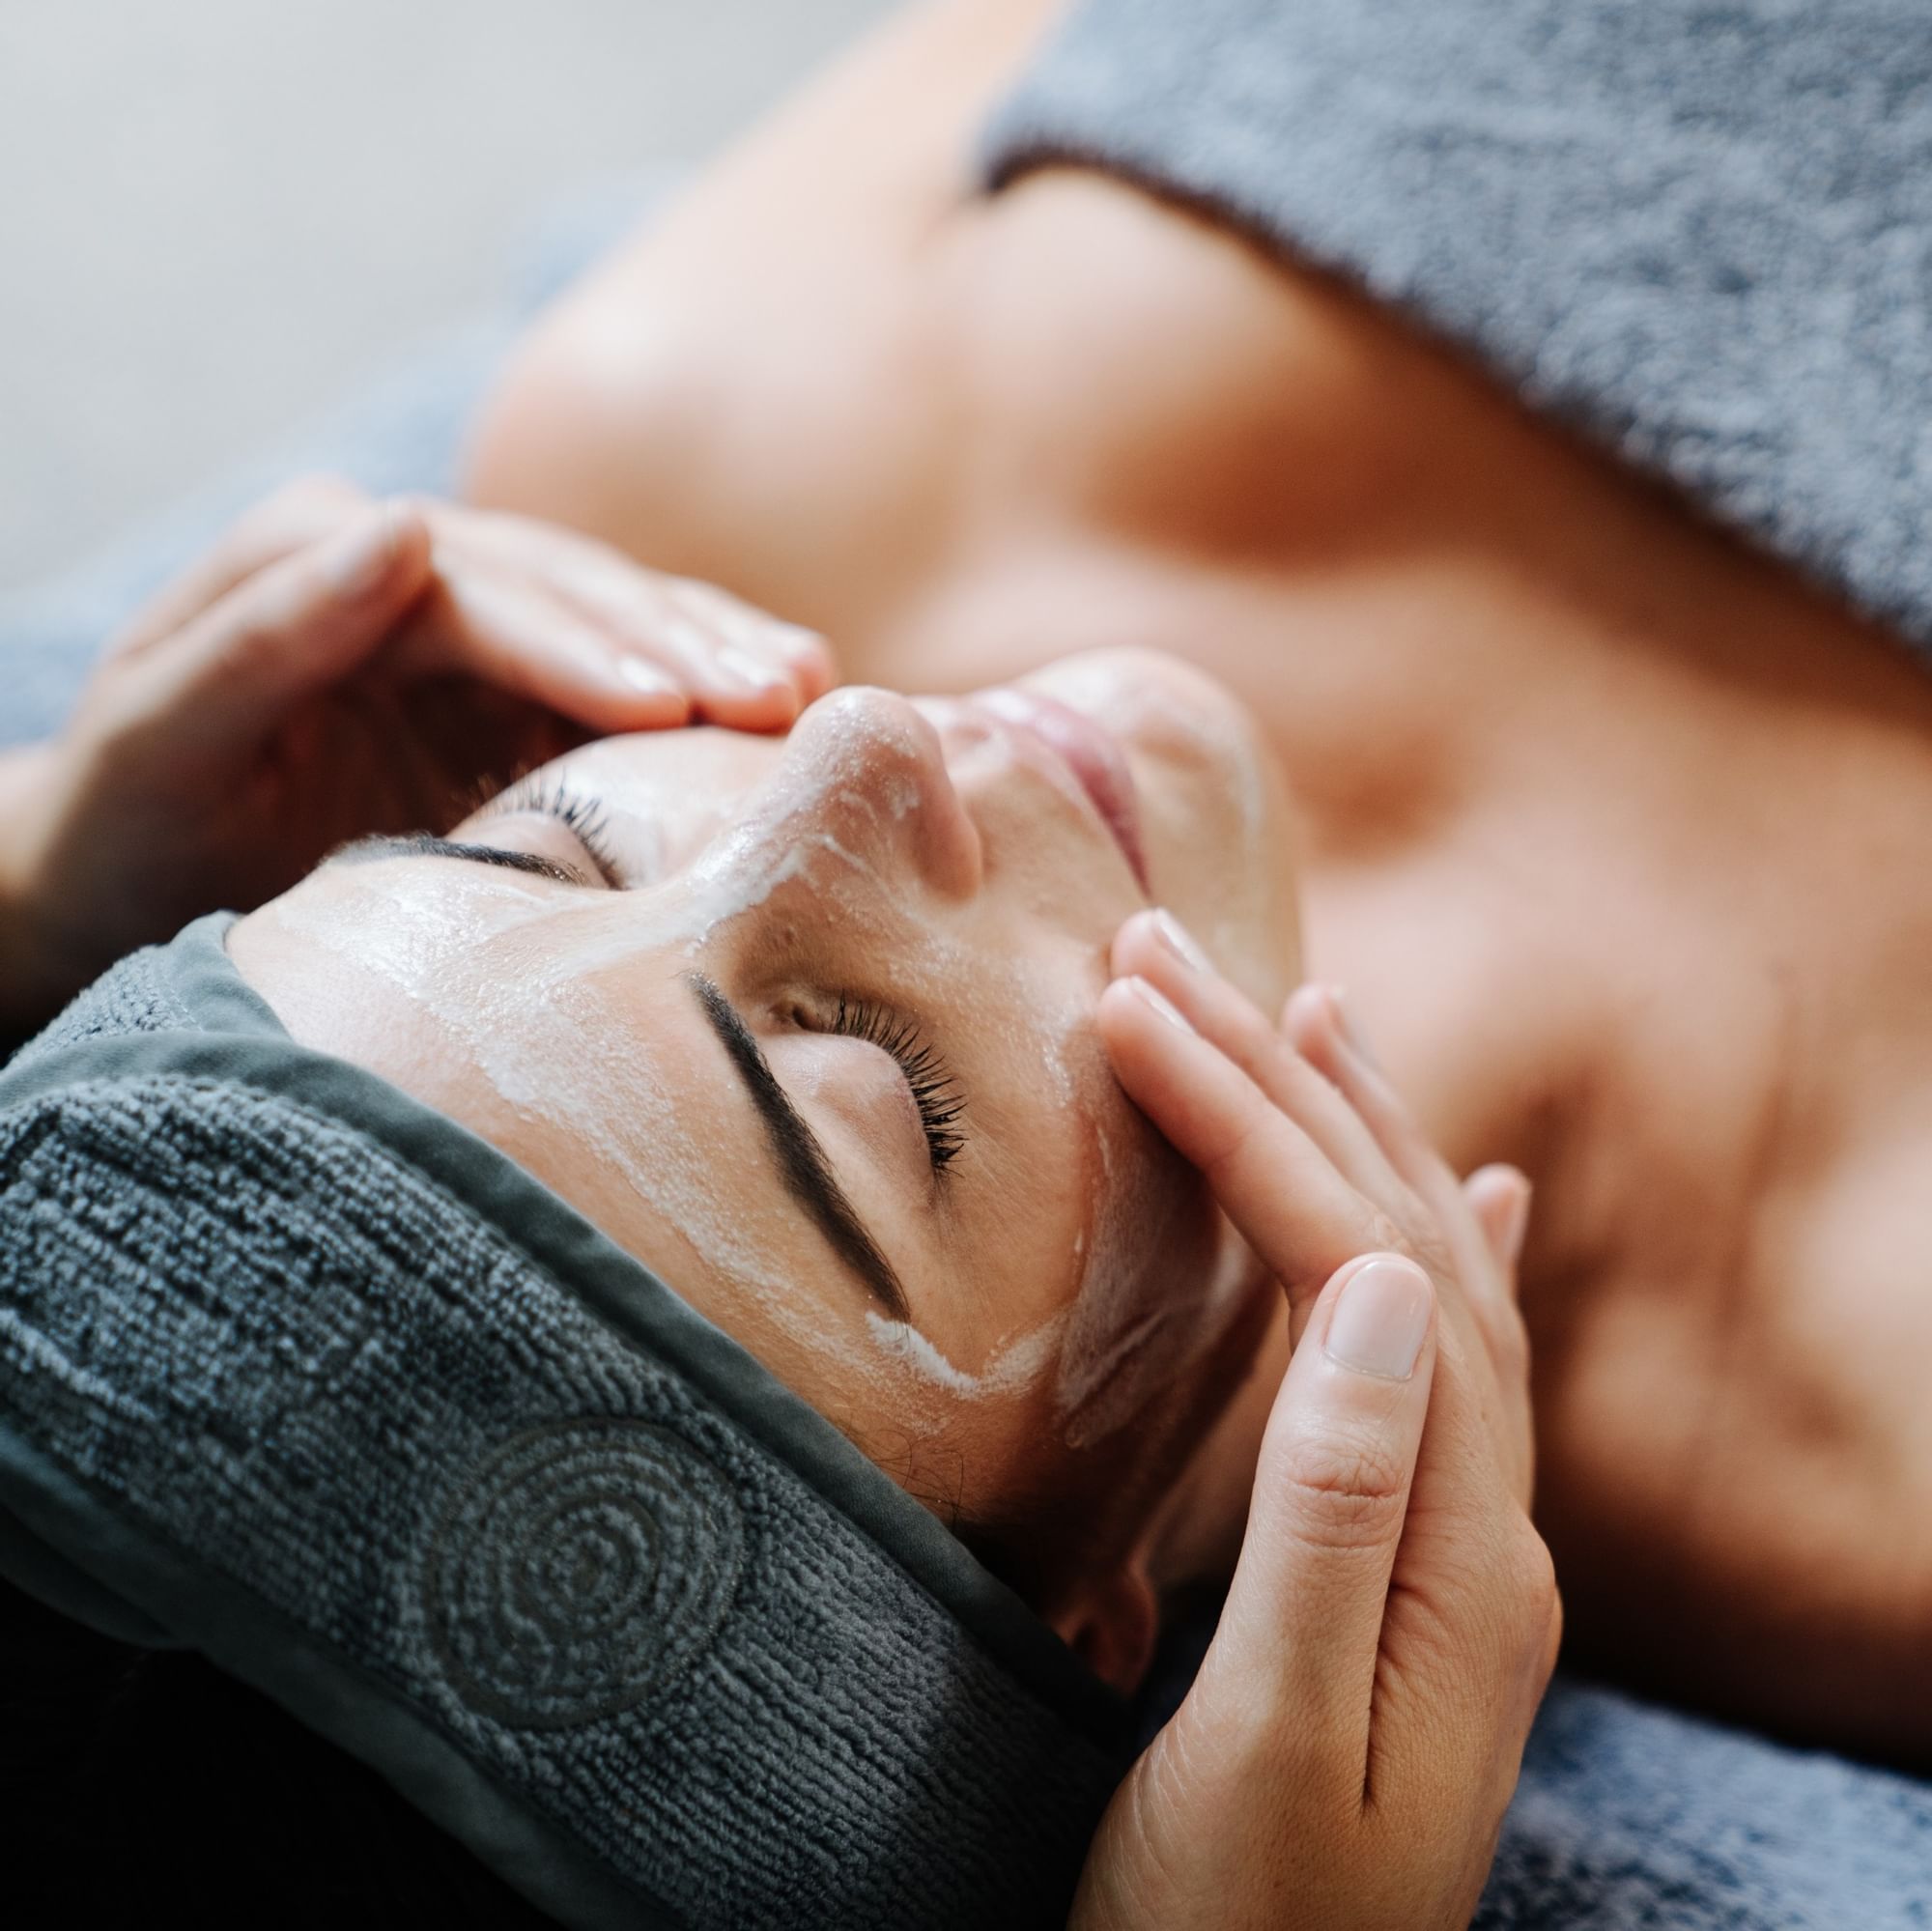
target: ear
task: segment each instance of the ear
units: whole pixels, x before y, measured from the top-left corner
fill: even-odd
[[[1152,1658],[1158,1622],[1157,1599],[1145,1560],[1138,1552],[1122,1566],[1094,1580],[1084,1582],[1065,1604],[1048,1617],[1049,1624],[1100,1679],[1126,1695],[1137,1689]]]

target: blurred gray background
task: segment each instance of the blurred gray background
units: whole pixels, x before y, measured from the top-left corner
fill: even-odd
[[[320,412],[397,349],[491,297],[539,212],[578,185],[666,158],[703,158],[822,60],[891,9],[887,0],[0,0],[0,589],[34,581]]]

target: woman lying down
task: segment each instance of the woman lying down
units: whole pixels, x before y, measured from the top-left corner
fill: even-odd
[[[1466,1919],[1552,1642],[1553,1601],[1535,1531],[1515,1286],[1533,1358],[1537,1528],[1555,1559],[1577,1660],[1784,1734],[1923,1760],[1932,1551],[1918,1364],[1932,1316],[1923,1294],[1931,893],[1915,856],[1932,805],[1932,698],[1895,635],[1797,576],[1802,524],[1814,570],[1932,619],[1880,578],[1873,527],[1830,554],[1806,390],[1762,383],[1755,407],[1696,417],[1709,508],[1787,493],[1745,546],[1608,456],[1570,440],[1477,362],[1524,368],[1480,331],[1516,311],[1486,302],[1460,350],[1278,249],[1253,202],[1180,172],[1213,148],[1037,124],[967,165],[992,102],[1033,51],[1036,5],[916,10],[792,104],[568,298],[505,375],[474,446],[470,488],[497,512],[416,505],[380,518],[327,492],[283,500],[138,626],[59,743],[10,772],[10,983],[24,1024],[129,947],[216,905],[262,908],[213,943],[207,927],[140,986],[112,980],[9,1084],[21,1107],[99,1070],[88,1029],[165,1020],[283,1030],[328,1060],[255,1085],[335,1094],[381,1122],[398,1197],[430,1171],[527,1263],[500,1299],[518,1376],[554,1359],[534,1285],[566,1277],[586,1305],[582,1225],[659,1273],[705,1324],[685,1329],[634,1281],[656,1353],[712,1398],[721,1334],[842,1520],[887,1526],[924,1594],[964,1615],[979,1570],[926,1546],[895,1503],[948,1525],[1115,1689],[1141,1675],[1164,1602],[1194,1580],[1235,1578],[1209,1661],[1122,1790],[1085,1870],[1094,1922],[1455,1923]],[[258,1644],[202,1640],[473,1845],[502,1840],[447,1764],[421,1775],[282,1680]],[[453,1636],[395,1681],[422,1682],[449,1735],[522,1708]],[[1554,288],[1531,197],[1514,227],[1437,211],[1430,245]],[[766,1678],[679,1651],[621,1718],[690,1742],[686,1699]],[[694,1921],[757,1921],[675,1856],[672,1804],[630,1882],[671,1887]],[[1747,117],[1776,64],[1719,49],[1673,68]],[[394,1628],[471,1628],[431,1545]],[[766,1900],[827,1905],[806,1805]],[[932,1711],[958,1688],[902,1694],[903,1648],[878,1647],[877,1683],[839,1711]],[[1869,359],[1833,420],[1844,447],[1889,433]],[[752,1801],[778,1787],[739,1750],[679,1786]],[[210,1200],[235,1241],[323,1210]],[[168,1134],[108,1136],[130,1164],[176,1147],[195,1102],[172,1086]],[[1339,256],[1376,198],[1352,176],[1321,234]],[[550,1839],[495,1866],[557,1913],[577,1908],[542,1886]],[[785,1406],[787,1389],[862,1449],[869,1485]],[[554,1308],[615,1409],[650,1406]],[[1014,1810],[973,1814],[1019,1832],[1053,1776],[1007,1772]],[[1010,1914],[978,1867],[947,1893],[968,1922]],[[1726,440],[1789,459],[1724,497]],[[1349,31],[1392,37],[1431,9],[1348,10]],[[32,1228],[66,1226],[67,1166],[49,1168]],[[1750,238],[1697,202],[1697,258]],[[425,1269],[456,1245],[426,1207],[410,1221]],[[168,1079],[256,1065],[169,1046]],[[477,1743],[499,1785],[537,1730]],[[1011,1627],[1000,1655],[1033,1688],[1052,1672]],[[667,1492],[713,1494],[725,1436]],[[465,1548],[466,1496],[420,1505]],[[131,1044],[103,1044],[115,1078],[153,1069]],[[822,645],[701,583],[812,625]],[[304,1280],[344,1232],[298,1242]],[[874,1841],[851,1870],[907,1870]]]
[[[591,1493],[589,1423],[525,1390],[518,1434],[481,1458],[495,1518],[533,1485],[559,1545],[512,1551],[513,1587],[459,1597],[469,1517],[448,1385],[514,1381],[527,1353],[568,1355],[568,1314],[499,1259],[471,1260],[454,1186],[558,1269],[531,1218],[596,1227],[815,1409],[1010,1585],[1104,1687],[1130,1693],[1146,1673],[1167,1599],[1237,1576],[1208,1667],[1106,1813],[1074,1915],[1084,1924],[1466,1922],[1557,1638],[1549,1562],[1527,1518],[1531,1446],[1515,1273],[1528,1189],[1507,1166],[1457,1182],[1325,986],[1301,984],[1288,803],[1259,721],[1231,692],[1173,657],[1089,652],[972,696],[911,698],[835,681],[829,650],[811,635],[541,525],[429,504],[366,508],[326,484],[285,493],[149,614],[98,673],[64,739],[18,757],[10,985],[19,1000],[208,886],[292,856],[258,828],[334,848],[317,868],[238,923],[193,924],[168,951],[132,958],[14,1063],[4,1103],[12,1453],[37,1472],[7,1498],[37,1537],[0,1545],[29,1590],[107,1633],[199,1647],[374,1764],[546,1909],[575,1922],[984,1922],[1000,1911],[1051,1922],[1092,1823],[1040,1760],[1016,1756],[999,1801],[1051,1820],[1057,1842],[950,1791],[935,1826],[992,1857],[975,1890],[937,1897],[910,1848],[839,1843],[822,1895],[799,1897],[824,1814],[694,1860],[676,1842],[692,1793],[628,1787],[623,1856],[571,1816],[631,1888],[610,1914],[552,1845],[518,1862],[526,1823],[415,1779],[336,1692],[317,1706],[305,1639],[281,1625],[241,1638],[171,1568],[119,1552],[131,1514],[173,1507],[158,1529],[271,1600],[351,1508],[416,1545],[401,1609],[383,1585],[325,1616],[347,1570],[394,1562],[360,1544],[304,1575],[285,1608],[324,1624],[424,1621],[456,1713],[546,1736],[668,1706],[737,1776],[757,1738],[678,1701],[703,1667],[635,1660],[689,1623],[720,1653],[741,1636],[710,1589],[727,1562],[742,1604],[812,1549],[727,1502],[729,1558],[704,1554],[740,1453],[613,1393],[636,1363],[582,1371],[570,1405],[653,1417],[650,1457]],[[649,726],[582,744],[450,823],[451,717],[469,707],[469,746],[513,762],[560,727]],[[972,1749],[868,1653],[855,1692],[936,1753]],[[408,1361],[366,1384],[347,1366],[287,1391],[290,1358],[375,1356],[384,1299],[407,1305]],[[128,1413],[157,1402],[219,1439],[219,1477],[175,1462]],[[108,1103],[99,1081],[164,1072],[128,1058],[136,1007],[185,1087]],[[412,1161],[346,1179],[341,1137],[304,1127],[319,1107]],[[152,1676],[95,1747],[162,1751]],[[378,1864],[391,1898],[453,1881],[407,1835]],[[86,1731],[71,1677],[15,1748]],[[217,1362],[177,1323],[227,1292],[238,1300]],[[813,1659],[802,1701],[838,1700],[827,1661],[788,1621],[778,1654]],[[120,1497],[110,1529],[75,1530],[75,1473]],[[339,1779],[271,1731],[276,1788]],[[367,1635],[345,1639],[362,1670],[407,1682],[407,1654]],[[614,1625],[617,1655],[587,1634],[560,1690],[557,1624]],[[359,1296],[354,1349],[318,1313],[348,1272]],[[46,1381],[117,1390],[79,1424]],[[335,840],[347,822],[405,824],[415,810],[439,829]],[[82,1595],[44,1583],[47,1548],[88,1572]],[[478,1180],[472,1133],[526,1177]],[[352,1066],[380,1076],[357,1113],[334,1095]],[[70,1165],[46,1166],[48,1136],[84,1116]],[[273,1069],[280,1031],[329,1058]],[[749,1883],[738,1861],[786,1867],[789,1889]],[[374,1220],[316,1219],[359,1189]],[[263,1221],[295,1229],[255,1274]],[[971,1759],[904,1770],[969,1782]]]

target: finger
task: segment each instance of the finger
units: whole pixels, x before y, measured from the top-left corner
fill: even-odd
[[[1477,1169],[1463,1185],[1463,1198],[1491,1251],[1504,1298],[1501,1306],[1487,1302],[1470,1307],[1490,1359],[1514,1443],[1513,1491],[1526,1507],[1534,1479],[1533,1426],[1530,1410],[1530,1351],[1528,1332],[1521,1311],[1520,1264],[1532,1198],[1531,1182],[1520,1170],[1503,1162]]]
[[[174,635],[251,575],[348,525],[370,505],[368,495],[341,478],[308,475],[285,486],[240,517],[213,549],[155,595],[113,641],[112,654],[130,654]]]
[[[1434,1213],[1468,1303],[1490,1329],[1491,1346],[1509,1345],[1516,1320],[1507,1287],[1490,1245],[1470,1210],[1457,1176],[1424,1131],[1364,1040],[1338,988],[1312,983],[1296,989],[1284,1011],[1284,1029],[1310,1063],[1331,1079],[1371,1130],[1393,1169]]]
[[[1317,1142],[1219,1048],[1195,1032],[1168,1000],[1146,980],[1131,976],[1109,985],[1097,1008],[1100,1032],[1122,1086],[1176,1149],[1204,1174],[1219,1203],[1261,1261],[1282,1283],[1293,1300],[1305,1306],[1335,1269],[1354,1254],[1401,1244],[1400,1230],[1342,1176]]]
[[[1284,1014],[1285,1030],[1360,1113],[1393,1166],[1433,1214],[1448,1256],[1447,1271],[1463,1290],[1450,1308],[1452,1326],[1471,1323],[1470,1346],[1483,1349],[1492,1373],[1482,1404],[1499,1424],[1512,1491],[1526,1501],[1534,1476],[1533,1431],[1529,1404],[1527,1333],[1513,1292],[1511,1271],[1502,1266],[1456,1175],[1418,1123],[1353,1021],[1345,999],[1333,987],[1312,984],[1296,989]]]
[[[518,570],[575,611],[582,623],[607,634],[611,646],[656,667],[689,695],[697,710],[713,721],[745,729],[782,729],[829,684],[832,664],[822,639],[746,606],[714,587],[644,568],[608,545],[539,520],[434,503],[428,507],[442,555],[508,577]]]
[[[515,636],[515,657],[530,656],[539,675],[546,656],[561,656],[575,666],[591,705],[613,687],[656,699],[661,712],[642,724],[605,724],[607,728],[647,728],[688,723],[701,685],[707,639],[673,609],[658,578],[605,548],[526,518],[436,506],[432,513],[439,571],[467,617],[486,633]],[[680,701],[673,716],[664,700],[674,693]],[[554,651],[540,647],[554,638]]]
[[[1463,1286],[1458,1310],[1466,1309],[1494,1368],[1497,1387],[1520,1449],[1516,1458],[1525,1494],[1531,1465],[1527,1336],[1515,1294],[1513,1264],[1502,1264],[1460,1180],[1416,1120],[1366,1042],[1338,988],[1310,984],[1296,990],[1284,1013],[1284,1026],[1359,1111],[1392,1163],[1435,1219],[1454,1277]]]
[[[1406,1531],[1398,1556],[1383,1636],[1383,1663],[1371,1740],[1371,1779],[1377,1803],[1390,1814],[1425,1814],[1486,1783],[1499,1816],[1517,1780],[1520,1752],[1557,1657],[1562,1609],[1548,1549],[1492,1465],[1458,1471],[1435,1466],[1426,1438],[1411,1492]],[[1444,1516],[1430,1491],[1446,1490],[1454,1479],[1460,1491],[1453,1512]],[[1431,1748],[1399,1747],[1403,1735],[1431,1737]]]
[[[835,689],[839,679],[839,662],[829,639],[822,633],[804,625],[773,618],[773,645],[790,666],[807,705]]]
[[[1278,1034],[1253,1003],[1217,972],[1202,948],[1169,912],[1156,907],[1126,920],[1114,941],[1109,961],[1115,976],[1137,975],[1156,985],[1205,1037],[1224,1051],[1276,1105],[1285,1111],[1313,1138],[1350,1183],[1392,1212],[1397,1211],[1405,1187],[1363,1120],[1336,1086]]]
[[[1482,1406],[1498,1418],[1525,1485],[1529,1466],[1526,1336],[1511,1296],[1510,1282],[1456,1178],[1385,1079],[1350,1062],[1348,1085],[1311,1065],[1237,990],[1221,979],[1170,915],[1155,911],[1130,919],[1115,941],[1115,970],[1140,964],[1203,1036],[1229,1055],[1271,1101],[1307,1132],[1352,1188],[1386,1218],[1377,1245],[1398,1245],[1439,1270],[1444,1286],[1450,1342],[1488,1356],[1495,1390]],[[1366,1093],[1373,1073],[1375,1113],[1368,1119],[1358,1096]],[[1308,1001],[1299,993],[1288,1008],[1292,1018]],[[1325,989],[1306,989],[1319,1002]],[[1324,1062],[1334,1062],[1323,1037]]]
[[[1217,1047],[1200,1036],[1157,989],[1135,977],[1109,985],[1097,1008],[1100,1033],[1120,1083],[1172,1145],[1205,1175],[1217,1202],[1261,1262],[1283,1285],[1298,1324],[1324,1282],[1352,1256],[1378,1249],[1414,1251],[1414,1242],[1389,1215],[1347,1181],[1313,1139]],[[1505,1443],[1520,1492],[1527,1493],[1529,1462],[1526,1381],[1519,1366],[1507,1374],[1495,1365],[1500,1349],[1463,1293],[1446,1294],[1445,1355],[1483,1366],[1481,1376],[1456,1374],[1445,1388],[1437,1434],[1468,1455],[1493,1457],[1496,1440]]]
[[[1416,1473],[1435,1365],[1435,1302],[1429,1277],[1404,1256],[1371,1255],[1351,1261],[1326,1284],[1276,1396],[1260,1453],[1243,1546],[1204,1676],[1206,1695],[1259,1692],[1270,1722],[1321,1753],[1322,1769],[1359,1798],[1367,1761],[1377,1673],[1389,1593]]]
[[[391,505],[369,510],[338,532],[247,577],[177,634],[130,658],[111,685],[113,713],[103,724],[121,750],[136,754],[150,743],[165,743],[170,757],[231,753],[275,725],[291,705],[347,675],[371,656],[426,582],[429,565],[428,531],[414,513]]]
[[[1518,1268],[1526,1230],[1532,1195],[1531,1183],[1519,1168],[1503,1163],[1492,1163],[1476,1170],[1463,1183],[1463,1194],[1490,1245],[1498,1267],[1513,1294],[1520,1292]]]
[[[690,722],[692,702],[675,675],[613,639],[536,583],[488,563],[453,559],[443,552],[431,588],[396,640],[389,659],[398,674],[411,679],[458,673],[602,733],[671,728]]]
[[[810,698],[793,665],[791,646],[781,644],[777,621],[753,611],[715,587],[689,579],[664,578],[664,593],[676,612],[677,634],[690,654],[698,710],[711,721],[743,729],[786,728]]]
[[[754,659],[782,671],[797,690],[803,706],[818,698],[836,684],[838,667],[828,640],[821,634],[756,609],[717,585],[690,579],[666,578],[668,592],[697,620],[713,630],[723,645],[750,653]]]
[[[1365,1039],[1339,988],[1312,982],[1295,989],[1283,1011],[1283,1030],[1304,1056],[1336,1085],[1367,1124],[1394,1169],[1425,1198],[1439,1199],[1445,1189],[1455,1191],[1457,1178],[1416,1122]]]
[[[639,688],[658,686],[678,691],[687,702],[678,724],[699,717],[736,728],[763,730],[788,727],[806,701],[788,667],[726,639],[677,594],[674,582],[593,548],[523,530],[512,547],[478,548],[472,533],[468,547],[445,543],[445,551],[507,585],[513,581],[505,564],[518,559],[527,573],[525,596],[549,601],[569,611],[580,639],[601,638],[611,662]]]

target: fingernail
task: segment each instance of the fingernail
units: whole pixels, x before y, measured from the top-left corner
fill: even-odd
[[[616,670],[619,681],[630,691],[638,695],[656,696],[678,693],[680,686],[655,664],[635,656],[621,656],[616,661]]]
[[[1179,1008],[1149,981],[1137,976],[1129,976],[1125,981],[1130,991],[1167,1023],[1186,1034],[1193,1035],[1195,1030]]]
[[[724,680],[748,691],[763,691],[780,687],[787,681],[781,672],[751,654],[730,645],[720,645],[712,654],[713,665]]]
[[[1381,1063],[1363,1034],[1343,987],[1331,985],[1328,989],[1341,1034],[1345,1041],[1368,1066],[1378,1072],[1382,1070]]]
[[[1204,950],[1180,923],[1164,908],[1154,908],[1151,917],[1152,927],[1159,942],[1173,956],[1191,969],[1205,973],[1212,973],[1213,967]]]
[[[386,505],[351,527],[322,564],[332,591],[345,600],[370,594],[386,576],[395,558],[395,516]]]
[[[1405,1380],[1412,1375],[1427,1332],[1431,1296],[1427,1280],[1412,1264],[1394,1258],[1375,1258],[1346,1280],[1332,1314],[1323,1348],[1330,1359],[1351,1371],[1393,1380]]]

